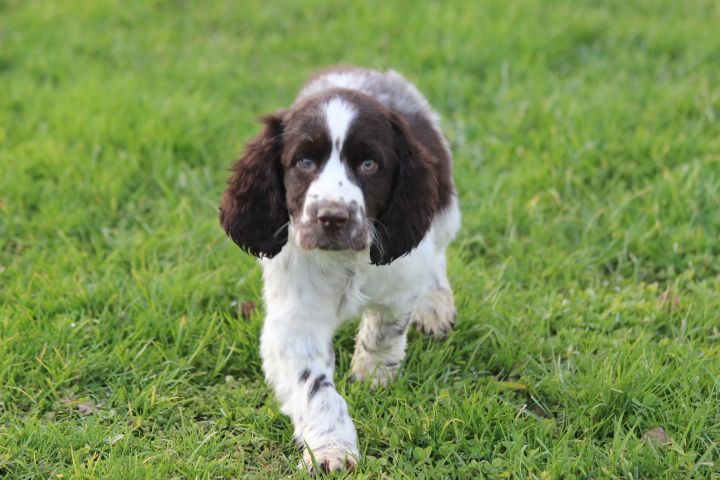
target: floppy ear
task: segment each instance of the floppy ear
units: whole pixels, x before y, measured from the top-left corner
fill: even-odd
[[[372,263],[378,265],[387,264],[408,253],[418,245],[428,231],[438,203],[438,182],[433,166],[434,158],[414,138],[405,120],[394,113],[390,113],[393,132],[393,148],[397,161],[397,165],[393,180],[393,189],[386,208],[375,221],[376,237],[371,248],[370,255]]]
[[[228,181],[228,187],[222,197],[219,214],[221,225],[229,237],[244,250],[258,257],[273,257],[281,250],[287,240],[287,225],[289,218],[286,206],[282,167],[280,159],[283,147],[282,140],[283,125],[282,112],[262,118],[265,126],[261,134],[247,144],[243,155],[232,167],[232,174]]]

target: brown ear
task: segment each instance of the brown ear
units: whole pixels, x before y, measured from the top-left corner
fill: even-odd
[[[219,216],[222,227],[230,238],[244,250],[258,257],[273,257],[281,250],[287,240],[287,226],[289,218],[286,206],[283,179],[283,171],[280,159],[282,152],[282,133],[283,129],[282,112],[262,118],[265,126],[260,135],[248,143],[242,156],[232,167],[232,174],[228,181],[228,187],[222,197]]]
[[[371,248],[370,255],[372,263],[378,265],[388,264],[416,248],[428,231],[438,203],[438,183],[433,166],[434,159],[430,155],[414,138],[404,119],[393,113],[391,119],[393,130],[394,153],[397,159],[397,165],[393,180],[393,190],[385,210],[375,221],[376,237]]]

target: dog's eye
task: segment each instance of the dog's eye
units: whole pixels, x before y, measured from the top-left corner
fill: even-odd
[[[305,170],[310,170],[314,168],[316,166],[314,159],[305,157],[297,161],[297,166]]]
[[[374,161],[370,159],[367,159],[360,163],[360,170],[364,173],[371,173],[377,170],[378,166],[378,164]]]

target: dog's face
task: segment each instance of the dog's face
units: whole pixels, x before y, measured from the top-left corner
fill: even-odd
[[[350,98],[336,97],[312,101],[300,105],[286,116],[285,143],[282,158],[287,205],[297,243],[304,249],[363,250],[370,244],[373,225],[370,219],[375,219],[385,208],[391,193],[396,160],[393,154],[392,124],[387,111],[375,108],[374,102],[369,102],[362,97]]]
[[[432,168],[432,157],[413,139],[406,121],[370,97],[345,90],[338,90],[326,94],[305,99],[289,110],[266,118],[264,131],[247,146],[244,156],[236,163],[220,208],[221,223],[230,237],[244,249],[258,256],[275,256],[286,242],[289,229],[293,233],[295,242],[304,250],[363,250],[369,247],[372,263],[386,264],[410,251],[421,241],[428,229],[436,207],[438,186]]]

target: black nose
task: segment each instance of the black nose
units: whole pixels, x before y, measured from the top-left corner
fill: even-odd
[[[342,227],[349,219],[349,213],[346,209],[335,207],[321,207],[318,212],[317,218],[324,230],[336,230]]]

